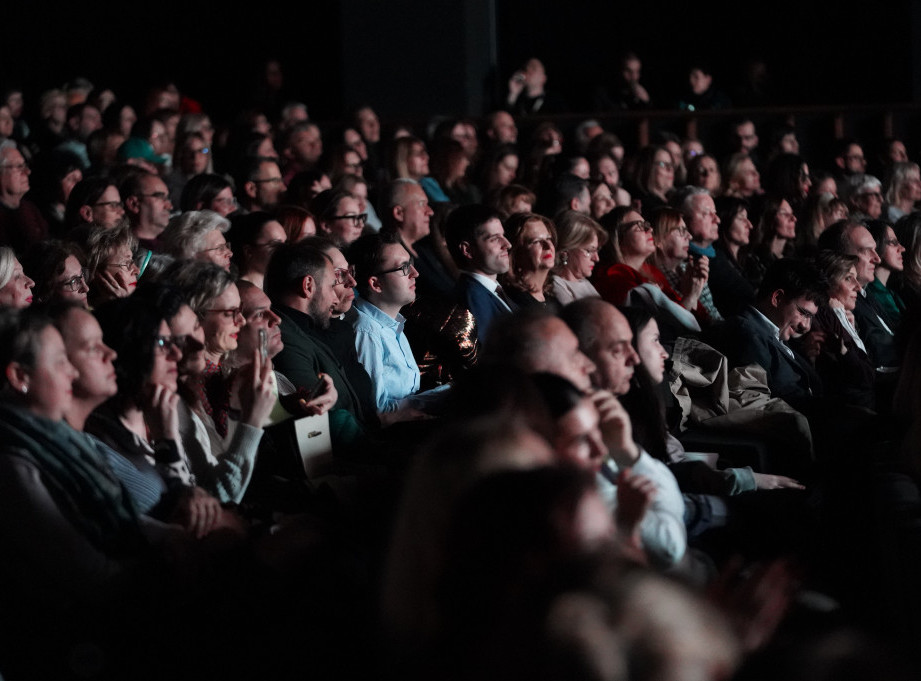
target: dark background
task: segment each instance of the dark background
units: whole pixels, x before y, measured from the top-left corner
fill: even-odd
[[[711,63],[718,84],[732,97],[748,59],[764,58],[771,74],[773,99],[777,104],[825,104],[913,102],[917,91],[912,45],[920,3],[904,1],[846,9],[842,3],[781,2],[720,4],[510,0],[451,2],[408,0],[337,0],[327,3],[248,0],[236,11],[226,3],[171,2],[89,6],[88,2],[52,6],[7,4],[2,11],[3,37],[0,41],[0,86],[23,87],[30,103],[44,90],[80,74],[134,102],[151,82],[168,78],[217,116],[243,107],[264,59],[277,57],[284,66],[288,94],[308,103],[312,118],[327,120],[341,117],[348,108],[367,100],[389,119],[451,113],[479,114],[489,109],[513,70],[530,56],[539,56],[548,67],[548,87],[561,93],[574,110],[590,110],[593,86],[613,76],[618,54],[633,48],[643,59],[644,81],[657,103],[671,107],[685,82],[688,63],[701,58]]]

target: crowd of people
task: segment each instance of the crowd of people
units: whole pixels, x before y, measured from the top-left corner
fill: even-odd
[[[503,106],[479,118],[438,119],[424,130],[381,122],[369,104],[334,125],[311,121],[306,104],[259,92],[232,120],[212,120],[201,105],[168,82],[132,104],[80,78],[31,102],[12,89],[0,98],[0,537],[4,550],[0,596],[0,674],[7,678],[356,678],[363,675],[458,679],[833,679],[836,669],[901,679],[917,660],[912,641],[920,633],[921,488],[921,174],[901,141],[842,139],[831,158],[804,158],[794,125],[759,131],[749,118],[734,121],[726,155],[662,129],[648,147],[629,148],[594,119],[565,127],[533,116],[559,108],[539,59],[512,74]],[[603,93],[611,108],[651,108],[636,54],[624,58],[622,89]],[[704,66],[693,67],[685,110],[729,107]],[[887,150],[878,160],[865,157],[864,143]]]

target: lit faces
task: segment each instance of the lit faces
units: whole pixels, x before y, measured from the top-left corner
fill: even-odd
[[[117,390],[116,374],[113,362],[116,357],[116,352],[104,344],[102,331],[94,316],[87,311],[75,309],[68,312],[62,324],[62,333],[69,361],[78,372],[78,377],[73,383],[73,394],[79,398],[104,400],[116,394]]]
[[[780,340],[786,341],[795,336],[808,333],[811,327],[811,322],[818,310],[817,305],[804,297],[789,299],[785,298],[781,292],[775,292],[774,303],[777,312],[774,322],[778,327]]]
[[[406,188],[396,216],[400,224],[400,233],[410,244],[430,234],[430,221],[433,211],[422,187],[417,185],[411,185]]]
[[[598,239],[597,235],[593,233],[585,243],[566,252],[567,260],[567,268],[574,276],[578,280],[590,278],[595,264],[599,261],[598,248]]]
[[[639,332],[637,338],[637,353],[643,365],[649,373],[654,382],[659,385],[664,379],[665,361],[668,357],[668,353],[661,344],[658,324],[655,319],[651,319]]]
[[[665,150],[659,150],[655,155],[653,162],[652,189],[655,193],[664,194],[673,189],[674,181],[674,163],[671,154]]]
[[[83,307],[87,307],[87,296],[89,288],[85,278],[85,270],[75,256],[71,255],[65,259],[63,272],[57,276],[55,284],[56,289],[54,296],[59,300],[77,303]]]
[[[209,208],[223,217],[225,217],[235,211],[237,207],[236,200],[230,187],[228,186],[221,190],[212,200]]]
[[[734,217],[730,226],[726,233],[728,241],[732,244],[741,246],[748,245],[750,241],[750,235],[752,228],[752,224],[748,217],[747,210],[742,208]]]
[[[22,197],[29,191],[29,176],[31,172],[22,155],[16,148],[5,149],[0,156],[0,189],[7,195]]]
[[[688,256],[688,248],[690,241],[690,235],[683,220],[681,220],[677,226],[670,228],[668,232],[656,245],[666,260],[675,261],[684,261]]]
[[[846,310],[853,311],[856,305],[856,301],[861,287],[857,279],[856,268],[852,266],[842,278],[834,280],[831,284],[829,292],[830,297],[840,302]]]
[[[546,226],[540,220],[532,220],[525,225],[521,235],[522,245],[516,249],[516,269],[521,269],[525,271],[549,270],[553,268],[555,261],[555,246],[554,241]]]
[[[337,316],[344,314],[351,308],[354,298],[354,289],[356,282],[351,273],[349,268],[349,264],[340,249],[333,248],[325,252],[332,262],[333,273],[334,279],[339,279],[342,283],[334,284],[335,291],[337,296],[337,303],[334,308],[332,313]]]
[[[791,208],[788,202],[784,200],[781,203],[776,216],[775,223],[775,229],[777,237],[789,240],[795,239],[796,233],[796,217]]]
[[[32,291],[35,282],[24,274],[23,268],[19,261],[14,259],[13,266],[13,273],[10,279],[0,290],[0,306],[18,309],[22,309],[29,306],[33,300]]]
[[[154,386],[158,385],[166,388],[171,391],[175,392],[178,385],[178,364],[182,357],[182,352],[173,342],[162,346],[155,342],[154,347],[154,360],[152,369],[147,383]],[[172,333],[166,321],[162,321],[157,334],[163,339],[173,339]]]
[[[719,190],[721,183],[721,175],[716,160],[710,156],[704,156],[698,164],[697,172],[698,176],[696,179],[697,185],[707,190],[712,194]]]
[[[118,189],[113,185],[109,185],[97,201],[90,207],[91,213],[91,221],[95,224],[107,228],[113,228],[124,215],[124,209]]]
[[[583,398],[577,406],[562,416],[557,422],[557,431],[552,443],[555,453],[563,461],[594,473],[599,473],[607,453],[599,426],[599,416],[596,408],[589,398]]]
[[[881,261],[875,247],[875,241],[870,233],[864,226],[852,227],[848,234],[848,247],[849,254],[857,256],[859,260],[856,270],[857,277],[862,287],[874,280],[876,267]]]
[[[30,411],[42,417],[59,422],[72,403],[73,391],[73,382],[77,377],[77,371],[68,359],[66,349],[61,335],[54,327],[49,325],[43,329],[39,335],[38,342],[39,347],[34,367],[26,371],[25,383],[27,405]]]
[[[608,390],[616,395],[626,394],[629,390],[635,366],[640,360],[632,345],[633,334],[625,317],[612,306],[604,306],[600,312],[596,321],[596,342],[589,355],[596,367],[593,377],[596,387]]]
[[[323,222],[324,229],[338,246],[346,246],[358,239],[362,232],[365,223],[360,217],[362,213],[358,199],[350,196],[340,200],[336,209],[336,217]]]
[[[280,325],[281,319],[271,309],[271,302],[263,291],[255,287],[247,287],[241,295],[242,311],[247,323],[240,332],[238,340],[238,352],[244,361],[249,361],[260,346],[259,335],[260,329],[265,330],[267,338],[267,349],[269,357],[275,357],[284,347],[281,337]]]
[[[490,276],[506,273],[509,269],[509,251],[512,245],[505,237],[501,223],[497,218],[493,218],[476,230],[473,243],[464,242],[467,248],[466,252],[471,261],[471,270]]]
[[[595,189],[591,196],[591,202],[590,206],[592,217],[597,220],[612,210],[616,204],[610,189],[607,184],[602,182]]]
[[[424,145],[417,142],[412,145],[407,160],[407,170],[410,178],[419,180],[429,175],[429,156]]]
[[[652,229],[638,212],[630,211],[624,218],[622,224],[634,223],[622,231],[618,226],[619,242],[622,254],[626,257],[647,257],[656,251]]]
[[[191,338],[198,343],[195,350],[187,341],[183,350],[183,355],[178,366],[180,376],[191,375],[195,376],[202,374],[205,369],[205,358],[204,354],[205,342],[205,335],[204,330],[198,317],[189,305],[183,305],[172,319],[168,322],[170,330],[173,336]]]
[[[887,226],[886,234],[881,249],[881,265],[893,272],[901,272],[903,269],[903,254],[906,249],[899,242],[892,228]]]
[[[107,272],[114,277],[120,286],[129,292],[133,292],[137,284],[137,279],[139,272],[139,268],[134,262],[130,248],[126,244],[112,249],[105,260],[104,266]]]
[[[693,196],[691,200],[691,213],[690,222],[687,226],[691,234],[692,240],[696,243],[708,245],[718,238],[719,218],[715,209],[715,204],[711,196],[702,194]]]
[[[332,263],[327,260],[325,268],[313,281],[313,292],[308,305],[308,313],[319,328],[328,328],[330,320],[339,304],[339,297]]]
[[[388,244],[383,249],[380,269],[381,273],[373,278],[372,289],[376,295],[377,300],[380,304],[399,309],[415,300],[416,279],[419,273],[411,264],[408,275],[404,275],[402,271],[397,269],[411,262],[411,256],[401,244]]]
[[[220,267],[225,270],[229,271],[232,254],[231,248],[227,243],[223,233],[218,229],[213,229],[204,235],[200,248],[193,258],[199,261],[212,263]]]
[[[221,294],[211,301],[209,308],[205,311],[202,325],[205,333],[206,347],[209,353],[221,355],[237,348],[239,331],[246,322],[240,310],[240,295],[236,284],[230,284]]]

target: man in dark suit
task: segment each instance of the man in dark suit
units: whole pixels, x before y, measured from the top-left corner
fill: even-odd
[[[754,306],[750,306],[726,322],[716,342],[733,367],[755,364],[765,368],[769,387],[773,396],[782,398],[797,410],[807,415],[814,412],[817,398],[823,397],[821,382],[810,361],[787,344],[791,338],[808,332],[819,305],[824,303],[826,286],[822,276],[811,264],[795,259],[784,259],[774,262],[766,273]]]
[[[829,250],[840,255],[852,255],[859,259],[855,267],[858,282],[862,288],[857,298],[854,314],[857,330],[866,347],[867,352],[879,376],[892,372],[900,365],[901,359],[895,339],[896,329],[886,324],[875,303],[866,294],[866,286],[874,280],[876,267],[881,261],[876,251],[876,243],[871,233],[862,223],[851,220],[844,220],[831,225],[823,232],[818,241],[819,249]]]
[[[497,213],[485,206],[475,204],[460,207],[448,216],[445,226],[445,238],[449,252],[461,271],[461,276],[455,290],[459,302],[470,310],[476,321],[481,339],[486,337],[491,322],[496,318],[516,310],[516,306],[504,292],[498,282],[498,275],[506,273],[509,269],[509,252],[511,245],[504,235],[503,227]]]

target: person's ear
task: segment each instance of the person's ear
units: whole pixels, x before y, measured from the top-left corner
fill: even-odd
[[[16,392],[24,394],[28,392],[30,381],[30,377],[28,372],[19,362],[12,362],[6,367],[5,374],[6,378],[12,389]]]
[[[369,290],[376,293],[382,293],[382,288],[381,284],[382,282],[381,277],[377,276],[371,276],[368,280]]]
[[[311,275],[305,275],[301,281],[300,294],[302,298],[312,299],[316,292],[316,283],[314,279]]]
[[[785,299],[785,295],[783,289],[776,289],[772,294],[770,300],[771,306],[778,310],[783,304]]]
[[[244,191],[246,195],[251,199],[255,199],[257,195],[257,187],[256,183],[252,181],[249,181],[244,184]]]
[[[92,206],[88,205],[83,205],[79,208],[78,213],[83,220],[88,223],[93,223]]]
[[[405,213],[403,206],[399,205],[392,206],[392,213],[393,219],[397,222],[401,223],[404,221]]]
[[[127,196],[124,201],[125,209],[132,213],[139,213],[140,199],[138,196]]]
[[[461,241],[458,245],[460,253],[464,258],[469,260],[473,260],[473,249],[468,241]]]

